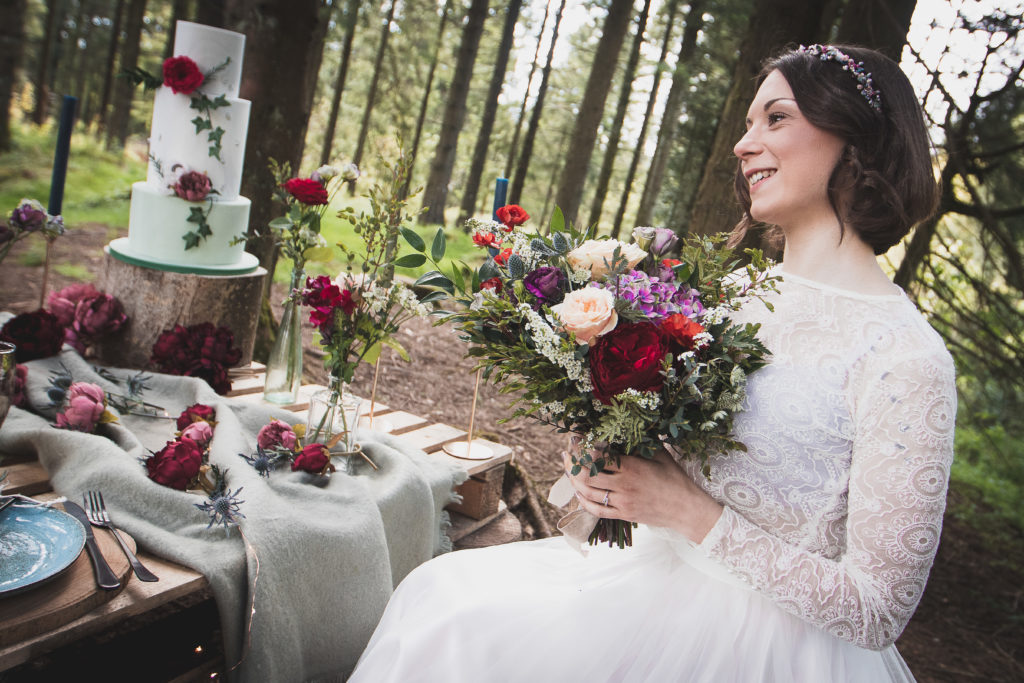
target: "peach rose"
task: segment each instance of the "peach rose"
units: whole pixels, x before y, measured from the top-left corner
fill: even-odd
[[[586,269],[590,270],[592,279],[599,280],[608,273],[616,248],[620,249],[620,257],[626,259],[631,269],[647,256],[647,252],[635,244],[628,244],[612,239],[595,240],[591,239],[584,242],[578,247],[567,254],[567,260],[575,270]]]
[[[566,294],[563,302],[551,307],[552,312],[562,324],[564,329],[575,334],[576,340],[579,344],[590,343],[593,339],[614,329],[618,321],[618,317],[614,307],[614,295],[610,290],[593,287],[587,287]]]

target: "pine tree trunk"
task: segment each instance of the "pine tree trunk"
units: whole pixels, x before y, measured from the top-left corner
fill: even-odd
[[[671,42],[672,30],[678,6],[678,0],[670,0],[667,12],[666,26],[657,68],[655,72],[655,80],[649,95],[645,112],[624,183],[617,212],[613,224],[611,234],[616,237],[620,232],[621,227],[627,207],[632,187],[639,165],[639,161],[645,145],[648,126],[652,118],[659,90],[661,71],[666,59]],[[641,223],[638,219],[636,225],[649,225],[649,220]]]
[[[638,225],[650,225],[652,221],[653,211],[664,177],[665,170],[674,142],[683,101],[688,86],[685,66],[695,53],[697,37],[704,24],[703,16],[706,0],[692,0],[689,4],[683,37],[677,56],[677,61],[659,130],[656,150],[649,169],[637,214],[636,221]]]
[[[100,131],[104,131],[108,128],[110,104],[114,81],[114,70],[121,29],[124,4],[124,0],[117,0],[113,13],[113,17],[108,49],[105,63],[101,101],[98,111],[98,122]]]
[[[134,87],[129,79],[116,79],[114,102],[114,107],[106,142],[108,149],[119,149],[124,147],[128,135],[131,115],[131,110]],[[120,71],[131,70],[136,68],[140,51],[140,40],[146,0],[129,0],[125,22],[125,40],[123,45],[120,63]]]
[[[382,25],[381,36],[378,46],[372,77],[367,96],[353,161],[357,166],[361,164],[367,138],[383,62],[391,32],[390,25],[394,15],[397,0],[391,0],[386,18]],[[349,183],[349,191],[354,194],[355,181]]]
[[[345,27],[340,62],[332,97],[332,103],[321,153],[321,164],[329,164],[332,158],[332,149],[337,121],[340,110],[341,100],[347,75],[349,63],[361,0],[348,0],[344,12]]]
[[[50,85],[51,78],[50,71],[52,64],[57,25],[59,20],[61,0],[46,0],[47,9],[43,39],[39,51],[37,65],[35,88],[35,104],[32,119],[36,125],[42,125],[46,119],[49,105]]]
[[[510,178],[520,137],[522,124],[525,118],[525,111],[537,66],[541,44],[547,23],[551,3],[545,3],[545,8],[541,26],[538,36],[534,54],[531,64],[527,82],[526,92],[523,98],[510,145],[504,170],[504,177]]]
[[[176,38],[177,21],[182,20],[187,20],[190,15],[190,0],[173,0],[172,5],[171,16],[168,27],[167,38],[164,48],[163,55],[163,59],[165,60],[173,56],[174,42]]]
[[[709,156],[704,168],[689,223],[691,233],[705,235],[726,231],[732,228],[740,218],[740,212],[733,188],[733,180],[736,164],[732,149],[744,132],[746,110],[755,93],[755,77],[759,70],[761,62],[781,45],[789,43],[811,44],[817,40],[823,6],[814,0],[757,0],[740,51],[739,57],[733,73],[732,86],[723,106]]]
[[[477,138],[472,160],[461,203],[461,215],[458,221],[460,225],[473,214],[479,189],[498,106],[498,101],[507,69],[515,26],[522,6],[522,0],[510,0],[502,35],[500,41],[480,127]]]
[[[228,6],[225,0],[198,0],[196,6],[194,22],[225,29],[228,25]],[[238,0],[232,3],[232,7],[239,4]]]
[[[10,108],[14,87],[16,73],[21,61],[24,36],[24,21],[27,4],[26,0],[11,0],[0,4],[0,152],[11,150]]]
[[[556,195],[556,204],[560,207],[567,222],[575,224],[591,157],[593,152],[606,101],[632,10],[632,0],[611,0],[584,93],[574,127]]]
[[[449,89],[438,144],[431,164],[423,199],[424,212],[420,214],[419,223],[443,224],[445,207],[457,149],[458,139],[466,114],[466,101],[473,69],[488,10],[488,0],[472,0],[463,31],[454,73]]]
[[[555,50],[562,17],[566,4],[566,0],[561,0],[554,22],[551,41],[536,100],[532,109],[530,119],[516,171],[510,185],[508,200],[509,204],[519,204],[527,175],[538,130],[552,67]]]
[[[401,193],[403,199],[409,196],[417,156],[435,74],[445,29],[450,9],[451,0],[446,0],[442,13],[434,46],[434,50],[417,118],[412,145],[408,157],[408,172]]]
[[[650,0],[644,0],[644,4],[637,22],[637,27],[632,46],[623,77],[616,109],[598,178],[587,224],[589,226],[599,224],[604,203],[618,150],[623,125],[632,94],[633,83],[644,39],[650,6]],[[618,230],[614,229],[610,237],[617,238]]]
[[[899,62],[917,0],[861,0],[857,2],[847,2],[839,25],[836,39],[837,43],[860,45],[881,51],[895,61]]]
[[[264,312],[269,310],[266,300],[277,260],[277,248],[266,226],[280,211],[271,201],[275,180],[267,167],[271,158],[299,169],[305,140],[298,132],[304,130],[310,115],[309,111],[311,79],[297,76],[308,74],[324,44],[310,38],[320,35],[321,10],[323,6],[320,0],[292,0],[288,3],[268,2],[261,0],[232,0],[224,7],[226,28],[247,34],[240,97],[251,101],[250,117],[241,194],[251,200],[247,250],[257,256],[268,272],[264,292]],[[264,359],[272,343],[275,325],[271,316],[263,315],[256,341],[255,359]],[[287,73],[282,73],[282,65],[287,65]]]

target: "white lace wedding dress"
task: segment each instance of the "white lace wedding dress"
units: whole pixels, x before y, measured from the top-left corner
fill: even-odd
[[[771,364],[751,376],[746,410],[737,418],[736,433],[749,451],[719,454],[712,460],[710,481],[689,466],[690,475],[725,508],[720,520],[699,546],[668,530],[640,527],[631,549],[594,548],[585,558],[559,538],[451,553],[431,561],[411,573],[398,588],[350,681],[667,681],[748,682],[908,681],[914,678],[892,644],[909,620],[922,594],[938,544],[952,452],[955,399],[953,364],[941,341],[902,292],[876,297],[841,291],[784,273],[772,314],[755,301],[733,318],[761,322],[761,337],[773,353]]]

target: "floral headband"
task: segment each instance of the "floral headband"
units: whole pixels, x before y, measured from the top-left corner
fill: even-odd
[[[816,44],[809,46],[800,46],[796,52],[818,57],[822,61],[834,61],[842,66],[843,70],[850,72],[857,82],[857,88],[872,109],[881,113],[881,101],[880,92],[875,88],[870,72],[866,71],[862,62],[858,62],[845,53],[832,46]]]

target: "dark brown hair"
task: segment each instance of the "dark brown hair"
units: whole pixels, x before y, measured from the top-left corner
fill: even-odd
[[[938,192],[929,151],[929,142],[921,108],[909,80],[894,61],[876,51],[837,44],[838,49],[864,65],[881,97],[881,111],[874,110],[858,89],[855,77],[834,61],[823,61],[817,56],[790,49],[767,61],[757,78],[757,88],[771,72],[778,70],[788,83],[801,113],[814,126],[839,137],[847,144],[828,181],[828,198],[840,222],[841,233],[848,226],[878,254],[882,254],[904,237],[914,225],[931,215],[937,206]],[[738,164],[735,180],[735,190],[743,211],[743,217],[734,230],[732,242],[738,242],[756,222],[750,215],[751,204],[748,184]]]

